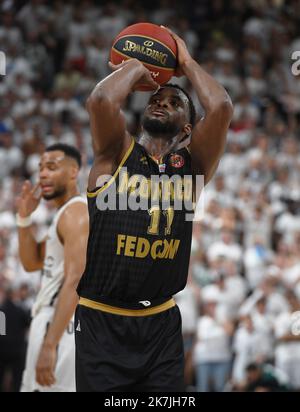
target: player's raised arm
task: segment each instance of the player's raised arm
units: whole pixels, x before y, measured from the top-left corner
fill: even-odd
[[[233,113],[233,108],[231,100],[223,86],[212,77],[193,59],[189,53],[185,43],[181,38],[169,30],[178,44],[178,64],[179,66],[178,75],[185,75],[191,83],[205,112],[204,117],[197,123],[193,129],[190,147],[191,151],[193,170],[195,173],[204,175],[206,184],[211,179],[217,168],[220,158],[224,151],[226,140],[226,136]]]
[[[19,251],[20,259],[25,270],[30,272],[42,269],[43,267],[45,252],[45,242],[37,242],[32,232],[31,221],[31,215],[38,206],[42,195],[36,195],[40,185],[33,186],[28,181],[23,184],[21,195],[18,201],[18,211],[17,220],[19,243]]]
[[[153,80],[149,71],[137,59],[130,59],[119,65],[114,65],[110,63],[110,66],[114,72],[98,83],[87,100],[87,107],[90,117],[91,130],[95,155],[94,156],[113,153],[122,152],[124,145],[124,140],[128,137],[128,147],[130,142],[126,127],[125,117],[122,113],[121,108],[129,94],[141,83],[150,85],[154,90],[159,85]]]

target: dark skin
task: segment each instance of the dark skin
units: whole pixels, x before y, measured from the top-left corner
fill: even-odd
[[[110,63],[113,73],[98,84],[93,91],[87,101],[87,108],[89,112],[95,160],[89,178],[89,190],[94,190],[98,177],[103,174],[113,174],[131,144],[132,139],[126,127],[126,122],[121,108],[129,94],[136,90],[142,84],[148,84],[156,93],[151,97],[144,116],[155,116],[161,123],[170,120],[179,125],[179,132],[174,135],[151,135],[143,129],[140,142],[151,155],[159,158],[182,146],[182,141],[187,135],[191,137],[185,141],[191,151],[193,174],[204,174],[205,184],[211,179],[217,167],[225,148],[226,136],[233,113],[232,103],[224,88],[206,72],[200,66],[190,55],[184,42],[179,36],[169,30],[170,34],[174,37],[178,47],[178,69],[176,75],[185,75],[191,83],[205,112],[205,116],[192,128],[188,104],[184,93],[173,88],[163,87],[159,90],[159,85],[153,80],[149,71],[142,63],[135,59],[130,59],[116,66]]]

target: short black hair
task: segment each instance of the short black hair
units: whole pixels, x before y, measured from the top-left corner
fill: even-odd
[[[196,111],[195,106],[191,97],[187,91],[178,85],[176,84],[168,83],[162,86],[162,88],[164,88],[168,87],[177,89],[184,93],[188,100],[189,104],[190,118],[190,122],[192,126],[193,127],[194,127],[196,120]]]
[[[80,168],[82,164],[81,155],[78,149],[72,146],[62,143],[56,143],[46,148],[45,152],[58,151],[62,151],[67,157],[71,157],[73,159],[77,162],[79,168]]]

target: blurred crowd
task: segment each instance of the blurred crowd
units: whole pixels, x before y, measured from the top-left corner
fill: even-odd
[[[85,101],[95,84],[110,72],[107,64],[113,38],[127,25],[138,22],[148,21],[169,26],[185,40],[191,53],[202,66],[226,87],[234,103],[234,116],[228,136],[228,143],[216,175],[206,188],[204,194],[205,212],[200,222],[195,222],[188,287],[176,297],[182,313],[186,363],[185,379],[188,390],[207,391],[273,391],[300,390],[300,140],[300,76],[292,73],[292,53],[300,49],[300,1],[276,0],[188,0],[184,1],[166,0],[143,2],[132,0],[108,1],[30,0],[26,1],[2,0],[0,7],[0,49],[6,53],[7,63],[6,76],[0,76],[0,309],[8,300],[25,312],[30,309],[40,281],[40,273],[27,274],[20,265],[15,217],[18,194],[25,178],[36,182],[39,158],[45,147],[56,142],[63,142],[78,146],[84,159],[79,184],[84,194],[88,174],[93,159]],[[130,131],[138,136],[140,115],[150,95],[140,92],[130,96],[124,109]],[[52,206],[43,202],[34,215],[34,229],[38,238],[42,238],[53,215]],[[185,78],[171,80],[186,88],[194,98],[199,117],[203,112]]]

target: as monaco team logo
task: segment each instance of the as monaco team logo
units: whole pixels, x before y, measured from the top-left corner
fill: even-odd
[[[183,167],[184,163],[184,159],[181,155],[177,154],[173,154],[170,158],[170,163],[172,167],[179,168]]]

